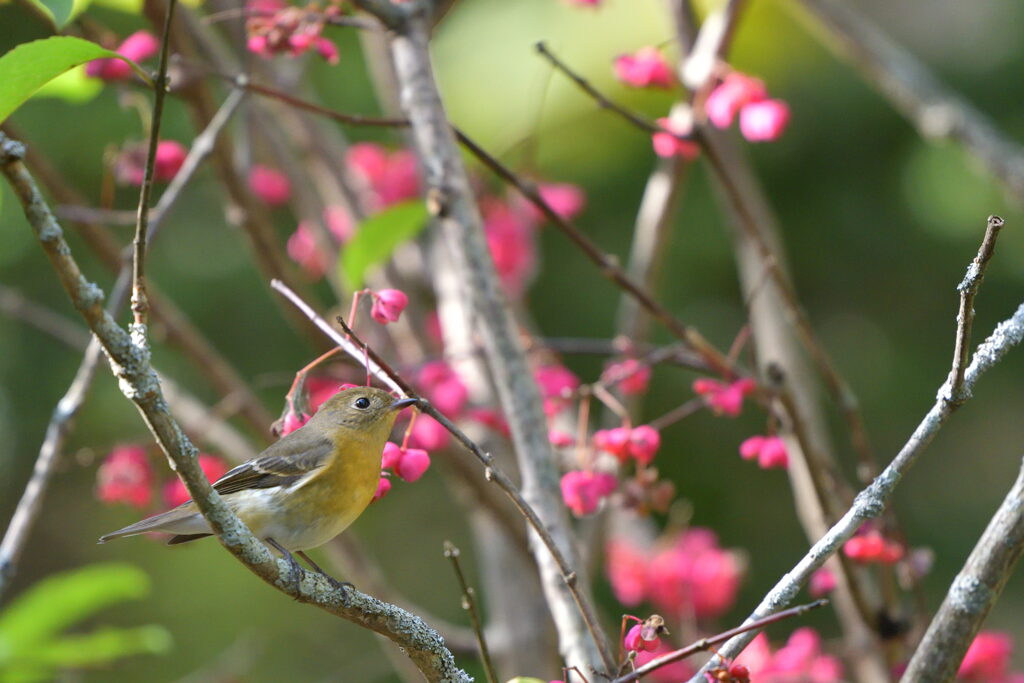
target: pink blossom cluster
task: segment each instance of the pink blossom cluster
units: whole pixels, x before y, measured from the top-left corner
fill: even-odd
[[[793,631],[785,646],[773,652],[767,637],[764,633],[759,634],[737,658],[734,663],[743,665],[748,669],[750,680],[759,683],[791,683],[796,680],[805,683],[839,683],[844,680],[844,671],[841,661],[835,657],[822,652],[820,635],[813,629],[806,626]]]
[[[419,196],[420,184],[414,156],[409,150],[391,150],[373,143],[357,143],[350,147],[346,156],[346,165],[365,187],[367,199],[367,208],[372,214],[400,202]],[[314,227],[303,220],[288,240],[287,249],[290,258],[301,266],[311,278],[318,279],[326,272],[330,259],[323,253],[314,236]],[[325,209],[323,219],[331,235],[338,244],[344,244],[354,235],[355,227],[347,208],[331,205]],[[264,189],[271,189],[267,183]]]
[[[336,7],[329,7],[322,13],[313,6],[302,8],[290,6],[280,0],[249,0],[246,6],[250,16],[246,23],[248,50],[265,58],[281,55],[297,57],[313,49],[330,64],[337,64],[340,58],[336,45],[321,35],[326,18],[339,12]]]
[[[143,142],[125,144],[114,162],[114,173],[119,183],[140,187],[144,181],[146,162],[148,155],[148,144]],[[174,178],[182,167],[187,156],[187,149],[179,142],[172,140],[162,140],[157,143],[154,159],[153,181],[158,182],[168,182]]]
[[[975,637],[967,651],[957,673],[957,679],[965,683],[1024,683],[1024,673],[1014,673],[1009,670],[1013,644],[1010,634],[994,631],[982,631]]]
[[[606,384],[615,386],[626,396],[640,395],[646,392],[651,378],[651,369],[649,365],[645,364],[634,358],[628,358],[621,361],[615,362],[607,366],[601,376],[601,381]]]
[[[646,465],[651,463],[660,447],[661,441],[660,433],[654,428],[648,425],[642,425],[634,428],[622,427],[596,431],[593,436],[594,447],[613,455],[623,463],[631,459],[636,460],[639,464]]]
[[[631,54],[626,54],[616,57],[613,63],[616,77],[625,84],[633,87],[642,88],[651,87],[665,89],[671,88],[673,84],[672,74],[668,62],[656,47],[646,46]]]
[[[842,548],[845,555],[856,562],[865,563],[894,564],[903,558],[906,550],[903,544],[886,538],[879,529],[865,529],[847,541]]]
[[[753,393],[756,389],[756,384],[753,379],[744,378],[730,382],[724,382],[708,378],[699,378],[693,382],[692,388],[696,394],[703,397],[705,402],[715,414],[720,416],[737,417],[742,411],[743,401],[745,397]]]
[[[97,472],[96,494],[98,499],[106,503],[125,503],[141,509],[147,508],[152,504],[156,477],[145,448],[139,445],[122,445],[114,448],[106,457]],[[166,482],[162,488],[163,503],[167,508],[179,505],[189,500],[189,495],[182,481],[175,477]],[[199,464],[209,481],[215,481],[227,472],[228,467],[220,458],[207,454],[199,454]]]
[[[625,539],[613,539],[606,546],[606,572],[617,599],[626,606],[635,606],[647,600],[660,612],[676,618],[687,614],[700,619],[719,617],[733,605],[743,573],[743,564],[737,552],[720,548],[716,534],[708,528],[694,527],[678,534],[653,549],[642,548]]]
[[[137,63],[144,61],[156,55],[160,49],[160,42],[154,35],[146,31],[137,31],[129,36],[116,48],[115,52]],[[86,75],[94,78],[98,78],[108,82],[128,80],[132,74],[132,69],[124,60],[113,58],[105,58],[91,61],[86,64],[85,69]]]
[[[777,99],[769,99],[763,81],[739,72],[732,72],[711,92],[705,103],[705,112],[710,122],[717,127],[724,129],[730,127],[738,112],[740,132],[748,140],[754,142],[773,141],[781,136],[789,122],[790,112],[788,105],[784,101]]]
[[[746,460],[756,460],[761,469],[784,468],[788,467],[788,453],[783,439],[777,436],[768,436],[756,435],[748,438],[741,443],[739,450],[741,457]]]
[[[578,517],[586,516],[594,513],[598,508],[601,502],[616,490],[618,482],[614,474],[603,472],[598,472],[583,470],[572,470],[563,475],[560,484],[563,500],[567,507]]]

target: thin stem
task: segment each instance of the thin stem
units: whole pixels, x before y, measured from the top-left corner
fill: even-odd
[[[468,612],[477,641],[481,660],[489,683],[498,683],[498,679],[494,671],[476,604],[475,593],[474,589],[469,586],[463,573],[459,559],[460,555],[460,550],[449,541],[444,541],[444,554],[451,562],[462,592],[462,607]]]
[[[950,398],[955,401],[962,401],[969,397],[962,392],[965,371],[969,355],[969,347],[974,316],[974,300],[984,278],[986,267],[994,252],[997,237],[1004,224],[1003,218],[993,215],[988,218],[984,237],[977,255],[968,268],[964,278],[957,288],[960,294],[960,306],[957,317],[958,327],[956,337],[953,363],[950,378]]]
[[[626,675],[614,679],[611,683],[630,683],[664,666],[689,657],[699,652],[709,650],[720,643],[727,641],[735,636],[755,630],[759,630],[776,622],[802,615],[810,611],[829,604],[828,599],[820,599],[814,602],[787,609],[757,620],[746,623],[709,638],[705,638],[685,647],[664,655],[645,664]]]
[[[135,236],[133,242],[133,268],[131,305],[135,324],[142,327],[146,324],[149,306],[145,286],[145,261],[148,233],[149,207],[163,112],[168,83],[167,74],[170,43],[169,38],[176,0],[167,0],[157,75],[154,81],[154,102],[150,127],[147,159],[141,188],[137,213]]]

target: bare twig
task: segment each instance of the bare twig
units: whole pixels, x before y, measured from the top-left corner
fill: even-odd
[[[476,636],[482,663],[489,683],[497,683],[498,680],[491,661],[476,604],[474,589],[469,586],[463,573],[459,559],[460,555],[459,549],[450,542],[444,541],[444,554],[452,563],[462,594],[462,608],[468,612],[474,632]]]
[[[938,683],[951,680],[955,675],[966,651],[1001,593],[1024,549],[1024,462],[1015,483],[1006,496],[959,573],[952,583],[943,602],[913,656],[902,678],[905,683]]]
[[[312,604],[384,635],[400,645],[430,681],[468,683],[469,677],[455,665],[451,654],[434,631],[416,616],[351,589],[345,590],[332,586],[324,577],[300,570],[298,577],[283,559],[275,559],[266,548],[241,522],[213,489],[198,464],[198,452],[169,413],[156,376],[149,363],[149,350],[121,328],[102,307],[102,293],[99,287],[84,278],[64,238],[63,233],[21,161],[24,151],[22,146],[0,134],[0,168],[12,186],[33,229],[71,301],[99,340],[125,393],[136,405],[221,543],[247,567],[265,581],[298,600]]]
[[[579,591],[577,574],[535,510],[503,470],[496,466],[492,456],[484,451],[448,418],[422,397],[370,347],[365,344],[340,317],[336,319],[343,328],[345,335],[339,333],[331,327],[282,282],[274,281],[271,286],[291,301],[334,341],[344,348],[349,355],[362,362],[365,357],[371,374],[390,388],[405,396],[419,399],[418,409],[436,420],[484,465],[484,474],[487,480],[497,485],[507,495],[549,552],[559,571],[559,575],[578,604],[582,603],[589,614],[588,621],[596,622],[592,608]]]
[[[787,609],[755,621],[749,622],[709,638],[702,639],[686,647],[671,652],[652,660],[628,674],[615,679],[610,683],[631,683],[638,680],[645,675],[674,662],[687,658],[699,652],[710,650],[715,646],[735,636],[755,630],[759,630],[776,622],[801,615],[830,603],[827,599],[820,599],[814,602]]]
[[[8,586],[15,573],[17,564],[35,521],[41,511],[43,498],[75,416],[82,405],[90,387],[99,361],[102,356],[100,345],[94,337],[90,342],[73,380],[68,389],[54,409],[30,479],[24,491],[0,545],[0,597]]]
[[[968,359],[971,334],[974,317],[973,302],[984,277],[986,267],[994,252],[996,240],[1004,222],[1002,218],[993,215],[988,218],[985,234],[977,255],[970,265],[964,278],[957,289],[961,297],[957,319],[958,327],[956,337],[953,362],[950,379],[950,400],[961,402],[969,397],[961,392]]]
[[[146,294],[145,279],[145,258],[147,247],[149,206],[163,111],[168,82],[167,74],[170,43],[169,36],[177,0],[167,0],[157,74],[154,83],[154,101],[149,132],[148,152],[138,205],[135,235],[133,242],[133,267],[131,304],[135,324],[141,326],[146,324],[149,305]]]
[[[813,572],[817,569],[855,533],[863,521],[880,515],[899,482],[959,405],[949,400],[948,381],[939,390],[937,399],[895,458],[868,487],[859,493],[850,509],[767,594],[748,619],[757,619],[781,609],[791,601]],[[983,374],[1004,358],[1006,354],[1024,339],[1024,302],[1010,317],[998,324],[991,335],[977,348],[965,373],[963,386],[965,391],[970,391]],[[735,638],[725,644],[713,662],[721,662],[720,658],[733,659],[756,635],[752,632]],[[690,682],[700,683],[704,680],[702,674],[707,667]]]

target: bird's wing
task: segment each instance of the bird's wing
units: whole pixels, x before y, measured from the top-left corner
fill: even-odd
[[[270,447],[260,456],[231,469],[212,486],[221,494],[227,494],[249,489],[261,489],[277,487],[287,488],[324,466],[327,462],[333,450],[333,445],[327,438],[321,438],[311,442],[286,437]]]

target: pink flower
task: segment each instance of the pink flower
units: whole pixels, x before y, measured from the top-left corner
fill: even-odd
[[[757,459],[759,467],[763,469],[784,468],[788,467],[788,456],[784,441],[778,436],[752,436],[742,442],[739,448],[739,453],[743,459]]]
[[[319,278],[325,273],[328,265],[328,257],[319,250],[313,235],[313,227],[309,225],[307,221],[302,221],[287,242],[287,252],[290,258],[301,266],[312,278]],[[328,207],[324,212],[324,220],[329,231],[339,243],[344,244],[351,236],[353,232],[353,226],[350,218],[346,210],[340,207]]]
[[[586,198],[582,189],[578,186],[568,183],[539,183],[537,187],[537,192],[541,197],[557,215],[566,220],[571,220],[582,211],[586,203]],[[519,199],[516,206],[534,223],[540,223],[546,221],[546,216],[537,206],[525,199]]]
[[[694,527],[680,535],[675,543],[655,555],[649,566],[649,599],[662,612],[676,616],[691,613],[698,618],[713,618],[721,615],[733,605],[742,575],[742,564],[735,553],[721,549],[713,532],[705,528]]]
[[[562,476],[561,483],[561,490],[564,502],[576,516],[582,517],[594,513],[603,499],[612,493],[617,486],[617,481],[614,475],[608,473],[584,471],[571,471]]]
[[[380,145],[373,143],[356,143],[349,148],[346,157],[347,164],[366,184],[372,195],[369,207],[371,211],[377,211],[407,199],[412,199],[419,195],[420,182],[415,158],[411,151],[402,149],[390,152]]]
[[[570,394],[580,387],[580,379],[567,368],[560,364],[550,364],[537,367],[534,371],[534,376],[544,400],[546,415],[551,416],[561,411],[566,404],[565,394]]]
[[[661,643],[660,639],[656,635],[653,639],[647,640],[643,638],[643,624],[638,624],[633,625],[628,631],[624,639],[624,646],[626,650],[635,651],[653,651],[657,649]]]
[[[958,670],[958,677],[967,681],[981,683],[1003,683],[1008,677],[1009,662],[1013,647],[1012,639],[1009,634],[995,631],[981,631],[975,638],[970,645]]]
[[[576,442],[573,436],[564,432],[554,429],[549,430],[548,437],[551,444],[558,448],[565,448],[571,446]]]
[[[607,542],[605,571],[616,598],[624,606],[634,606],[644,601],[647,597],[649,557],[645,551],[629,542],[621,539],[613,539]]]
[[[399,289],[384,289],[373,293],[373,304],[371,310],[371,317],[380,324],[385,325],[391,322],[397,322],[401,313],[408,304],[408,296]]]
[[[333,65],[338,64],[340,60],[340,54],[336,45],[331,41],[322,37],[320,37],[315,40],[314,44],[318,53],[328,64]]]
[[[385,444],[382,455],[381,469],[393,469],[400,461],[402,457],[402,448],[393,442],[388,441]]]
[[[160,48],[159,40],[152,34],[146,31],[138,31],[125,39],[115,51],[127,58],[139,63],[157,54]],[[113,58],[106,58],[92,61],[86,64],[86,74],[91,77],[99,78],[109,82],[129,79],[133,73],[130,66],[122,60]]]
[[[852,560],[863,563],[894,564],[902,559],[905,553],[905,548],[901,543],[887,539],[877,528],[855,536],[847,541],[843,547],[844,554]]]
[[[653,133],[652,142],[655,153],[660,157],[667,158],[678,156],[686,160],[692,160],[699,156],[700,148],[696,141],[680,139],[676,136],[686,136],[691,134],[692,126],[686,123],[676,122],[669,118],[658,118],[657,123],[663,130]]]
[[[126,503],[138,508],[144,508],[149,505],[152,495],[153,473],[144,448],[140,446],[128,445],[114,448],[97,471],[97,498],[106,503]]]
[[[516,211],[506,202],[492,197],[485,197],[480,202],[480,208],[484,223],[485,236],[493,262],[506,292],[512,299],[521,296],[535,268],[536,260],[535,229],[530,220],[522,212]]]
[[[270,206],[279,206],[288,202],[291,195],[291,186],[288,177],[276,169],[263,165],[254,165],[250,171],[248,181],[251,191],[261,200]]]
[[[830,569],[826,568],[821,568],[812,573],[809,582],[809,591],[811,596],[815,598],[821,598],[835,590],[837,583],[836,577]]]
[[[705,378],[701,378],[694,381],[692,387],[695,393],[704,397],[707,405],[718,415],[724,415],[732,417],[738,416],[742,410],[743,399],[757,388],[753,379],[745,378],[727,384],[716,380]]]
[[[759,683],[790,683],[798,680],[805,683],[838,683],[844,679],[844,671],[841,663],[836,657],[821,653],[821,638],[813,628],[803,627],[793,632],[785,646],[773,653],[767,638],[763,633],[758,635],[746,650],[737,657],[735,662],[747,667],[750,680]]]
[[[171,140],[160,140],[157,145],[154,164],[154,180],[167,182],[173,179],[180,169],[187,155],[187,150],[181,143]]]
[[[168,508],[178,506],[190,500],[190,496],[183,482],[179,478],[175,478],[164,485],[163,494],[164,501]],[[206,454],[200,454],[198,460],[200,466],[208,481],[214,482],[226,474],[228,467],[220,458]]]
[[[642,425],[632,429],[630,433],[628,450],[630,455],[642,464],[648,464],[653,460],[655,455],[660,447],[661,441],[659,432],[654,428],[648,425]]]
[[[461,414],[468,400],[469,394],[468,389],[454,370],[445,361],[433,361],[424,365],[419,371],[418,382],[428,400],[444,414],[453,418]]]
[[[740,131],[745,138],[752,142],[774,141],[782,135],[790,119],[790,111],[788,105],[781,100],[774,99],[751,103],[744,106],[740,112]]]
[[[614,69],[616,77],[625,84],[635,87],[653,87],[667,89],[672,87],[672,74],[668,64],[657,48],[646,46],[632,54],[620,55],[614,59]]]
[[[402,455],[398,462],[394,467],[394,473],[406,482],[415,482],[421,477],[429,467],[431,463],[429,455],[425,450],[414,448],[410,448],[402,451]]]
[[[748,104],[761,101],[767,97],[767,92],[762,80],[737,72],[732,72],[712,92],[708,97],[705,103],[705,111],[712,124],[719,128],[724,129],[730,126],[737,112]]]
[[[409,436],[409,443],[413,446],[431,451],[442,449],[450,443],[451,436],[445,427],[429,416],[421,415],[416,419]]]
[[[392,487],[391,480],[384,476],[381,476],[379,480],[378,485],[371,502],[374,502],[381,499],[389,492]]]
[[[611,428],[613,429],[599,430],[595,431],[593,438],[594,447],[613,455],[623,462],[630,456],[630,449],[631,429],[624,427]]]
[[[613,363],[606,368],[602,375],[602,381],[608,384],[615,384],[624,395],[635,395],[644,393],[647,389],[651,375],[650,367],[633,358],[628,358],[622,361]]]

